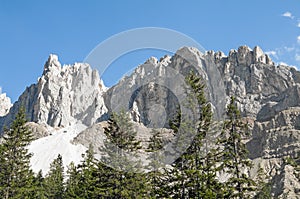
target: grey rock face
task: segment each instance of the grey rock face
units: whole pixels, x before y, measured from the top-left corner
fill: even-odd
[[[236,96],[238,105],[244,116],[256,118],[259,120],[265,120],[272,116],[276,113],[289,107],[293,107],[299,104],[299,95],[298,88],[300,73],[294,69],[283,65],[276,66],[266,54],[257,46],[252,51],[249,47],[243,46],[236,51],[232,49],[227,57],[221,52],[217,52],[209,51],[204,54],[193,48],[184,47],[178,50],[176,54],[172,57],[166,56],[159,61],[155,58],[151,58],[144,64],[139,66],[132,75],[123,79],[115,86],[109,89],[106,94],[105,101],[110,111],[120,104],[125,104],[123,108],[132,110],[134,120],[141,122],[147,126],[154,120],[151,117],[151,108],[155,105],[159,106],[165,111],[155,112],[164,117],[170,118],[169,116],[173,114],[175,109],[182,101],[175,91],[183,91],[182,87],[183,81],[179,82],[192,70],[201,75],[206,82],[207,90],[207,95],[213,106],[215,111],[215,117],[220,119],[224,118],[224,108],[228,102],[230,96]],[[171,82],[167,76],[172,76],[173,80],[178,78],[178,82]],[[270,113],[270,110],[275,111],[273,115],[266,114],[266,112]],[[158,126],[157,122],[149,126]],[[162,82],[159,77],[164,77]],[[127,98],[122,98],[125,96],[131,96]]]
[[[0,120],[2,124],[8,124],[13,120],[14,116],[21,106],[25,106],[27,118],[29,121],[49,125],[53,127],[62,127],[67,126],[77,121],[80,121],[86,125],[90,125],[94,123],[107,111],[102,96],[105,88],[96,70],[92,70],[89,65],[77,63],[70,65],[61,66],[56,55],[50,55],[50,56],[44,67],[44,71],[42,77],[38,79],[37,83],[32,85],[26,89],[13,106],[9,114]]]
[[[11,101],[9,97],[7,97],[5,93],[1,94],[0,95],[0,117],[2,117],[8,114],[9,111],[12,106]]]
[[[33,136],[34,139],[38,139],[50,135],[49,133],[49,129],[47,129],[47,125],[40,124],[32,122],[27,122],[26,125],[29,129],[32,132]]]
[[[248,146],[252,158],[262,157],[266,159],[271,158],[281,158],[289,155],[290,156],[295,157],[300,151],[300,114],[300,107],[292,108],[282,111],[269,120],[264,122],[255,121],[253,132],[252,140],[248,142]]]
[[[246,46],[242,46],[237,50],[231,50],[227,57],[221,52],[209,51],[203,54],[194,48],[181,47],[173,57],[164,57],[159,61],[155,58],[151,58],[144,64],[138,67],[133,74],[125,78],[106,92],[106,104],[110,107],[114,107],[110,103],[120,92],[122,96],[134,96],[129,99],[125,99],[128,103],[126,108],[131,111],[133,120],[140,122],[149,127],[156,127],[160,125],[159,121],[154,121],[150,114],[154,112],[158,118],[165,118],[170,119],[178,106],[182,105],[182,101],[174,91],[182,89],[178,83],[169,86],[168,81],[159,82],[154,79],[144,84],[145,80],[155,74],[154,76],[166,76],[168,70],[174,70],[173,78],[178,80],[179,74],[185,76],[192,70],[201,75],[205,81],[207,89],[207,96],[214,108],[215,118],[221,120],[225,117],[224,110],[231,95],[236,97],[237,104],[243,115],[251,125],[253,134],[247,144],[250,151],[250,157],[261,164],[266,172],[272,179],[274,186],[272,190],[274,197],[282,198],[288,194],[291,198],[297,198],[299,183],[292,172],[290,167],[284,163],[283,159],[288,156],[295,157],[300,151],[300,72],[291,67],[280,65],[276,66],[269,57],[258,46],[252,50]],[[153,112],[153,107],[161,107]]]
[[[47,136],[46,126],[59,127],[64,127],[80,121],[90,127],[78,135],[73,142],[82,144],[87,147],[92,143],[97,150],[103,146],[105,122],[97,123],[107,117],[109,112],[123,110],[130,112],[140,140],[145,148],[150,137],[152,128],[162,129],[168,126],[169,119],[175,115],[178,108],[182,109],[187,98],[185,76],[192,71],[202,76],[206,84],[206,95],[213,107],[215,120],[223,120],[225,116],[224,110],[231,96],[236,96],[237,104],[243,115],[251,125],[252,131],[252,136],[247,143],[250,154],[256,165],[261,164],[263,168],[272,179],[274,186],[272,190],[274,197],[282,198],[287,195],[291,198],[298,197],[299,183],[292,168],[285,164],[283,159],[288,156],[295,156],[300,150],[300,72],[293,68],[283,65],[275,65],[270,58],[258,47],[254,47],[253,50],[246,46],[242,46],[237,50],[231,50],[227,56],[223,53],[210,51],[203,53],[193,47],[184,47],[178,50],[172,57],[166,56],[159,60],[153,57],[135,69],[131,75],[123,78],[118,84],[107,90],[100,79],[97,71],[93,70],[86,64],[78,64],[63,66],[59,63],[57,56],[51,54],[45,65],[43,75],[37,82],[26,89],[10,110],[10,102],[4,95],[0,95],[0,127],[11,122],[22,104],[26,109],[31,128],[39,137]],[[169,137],[171,133],[166,130],[165,137]]]
[[[106,122],[102,122],[95,124],[83,131],[71,141],[75,144],[81,144],[87,148],[91,145],[93,146],[97,158],[101,158],[101,156],[106,155],[106,146],[105,142],[107,138],[104,132],[104,128],[109,124]],[[136,138],[140,142],[140,146],[142,147],[139,151],[139,157],[143,160],[142,163],[146,167],[147,157],[149,158],[149,153],[144,152],[149,148],[150,139],[155,133],[159,133],[160,137],[163,137],[162,142],[167,143],[173,138],[174,138],[173,131],[169,129],[159,128],[161,129],[154,129],[145,127],[144,125],[140,123],[132,122],[133,130],[137,133]]]
[[[81,144],[88,148],[91,144],[99,155],[101,152],[100,147],[103,146],[104,146],[104,138],[105,140],[104,127],[106,126],[106,122],[102,122],[93,125],[80,133],[77,137],[74,138],[73,143],[76,144]]]
[[[160,62],[155,58],[151,58],[135,70],[131,76],[123,78],[118,84],[107,91],[105,95],[105,102],[110,112],[112,111],[117,112],[123,109],[127,111],[131,111],[134,121],[143,123],[145,126],[150,127],[160,128],[168,126],[168,118],[171,118],[175,114],[176,108],[184,99],[184,77],[177,71],[169,67],[170,57],[166,56]]]

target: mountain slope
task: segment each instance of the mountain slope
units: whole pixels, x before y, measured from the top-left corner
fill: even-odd
[[[61,66],[56,55],[50,55],[49,58],[44,67],[44,71],[36,84],[33,84],[25,90],[18,100],[13,106],[8,114],[4,117],[0,118],[0,126],[6,125],[8,126],[21,106],[25,107],[28,120],[36,123],[45,124],[55,127],[66,127],[75,122],[79,121],[87,125],[91,125],[95,122],[107,111],[103,101],[102,94],[105,90],[105,87],[100,79],[97,71],[90,68],[89,65],[76,63],[73,66],[69,65]]]
[[[192,71],[202,76],[207,86],[206,94],[213,107],[214,117],[217,121],[223,120],[225,107],[229,100],[230,96],[235,96],[239,108],[244,118],[249,123],[252,135],[246,143],[256,168],[252,172],[254,176],[260,164],[271,179],[274,186],[271,190],[275,197],[282,197],[286,195],[292,198],[297,196],[300,185],[293,170],[284,160],[288,156],[296,156],[300,151],[300,72],[294,68],[283,65],[277,65],[258,47],[251,49],[246,46],[242,46],[235,50],[231,50],[227,56],[223,53],[210,51],[203,53],[193,47],[184,47],[178,50],[175,55],[163,57],[159,60],[152,57],[113,87],[106,89],[99,77],[97,71],[93,70],[86,64],[77,63],[73,65],[61,66],[56,55],[51,55],[45,65],[43,74],[37,83],[28,87],[9,111],[10,104],[5,96],[1,98],[0,103],[1,107],[7,107],[0,109],[0,127],[11,122],[15,114],[21,105],[25,106],[30,124],[28,124],[36,133],[36,139],[30,147],[30,151],[34,153],[32,164],[35,171],[42,169],[46,172],[49,164],[58,154],[62,154],[66,165],[72,160],[78,163],[82,154],[90,143],[94,144],[94,148],[99,149],[103,143],[104,138],[103,129],[105,122],[99,123],[107,118],[107,113],[124,109],[130,113],[136,128],[140,130],[139,135],[145,145],[149,140],[151,133],[151,128],[168,128],[168,122],[176,113],[178,107],[182,108],[186,97],[184,77]],[[167,137],[171,133],[165,133]]]
[[[7,97],[5,93],[1,94],[0,95],[0,117],[2,117],[8,114],[9,112],[9,110],[11,107],[12,106],[10,98]]]

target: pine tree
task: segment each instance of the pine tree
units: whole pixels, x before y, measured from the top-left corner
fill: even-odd
[[[188,97],[185,106],[193,112],[193,114],[197,116],[197,120],[194,124],[189,121],[181,121],[180,128],[185,135],[186,131],[190,134],[195,135],[185,153],[178,158],[170,171],[166,172],[171,174],[169,178],[172,193],[172,197],[183,198],[219,198],[223,196],[223,191],[222,184],[218,181],[216,176],[218,171],[216,166],[217,156],[217,150],[208,148],[206,142],[207,133],[211,126],[212,122],[212,112],[210,103],[206,100],[205,93],[205,85],[201,77],[192,72],[186,78],[187,83],[190,87],[190,91],[187,93]],[[176,116],[174,122],[170,122],[170,127],[175,127],[174,131],[178,131],[178,121],[179,116]],[[180,145],[180,136],[177,141]]]
[[[119,171],[115,170],[112,168],[106,165],[100,161],[97,161],[96,170],[97,181],[97,185],[95,189],[96,194],[98,198],[113,198],[116,196],[115,192],[119,193],[115,190],[116,186],[115,182],[117,181],[115,176],[119,176]],[[116,173],[117,171],[117,175]]]
[[[80,172],[73,162],[72,161],[68,167],[67,174],[67,176],[68,178],[66,183],[65,198],[69,199],[78,198],[83,198],[79,196],[81,196],[82,190],[80,186],[80,182],[81,174]]]
[[[221,138],[218,143],[222,145],[222,162],[221,167],[223,171],[231,175],[226,183],[227,195],[232,198],[243,198],[248,197],[255,189],[255,185],[254,181],[250,178],[248,173],[245,172],[248,171],[252,168],[252,163],[248,156],[248,151],[243,141],[243,137],[247,136],[247,124],[242,121],[240,113],[235,103],[235,98],[231,96],[231,101],[227,108],[227,115],[228,119],[224,123],[223,130],[221,134]]]
[[[260,164],[259,166],[259,170],[258,168],[256,180],[257,182],[257,187],[256,192],[254,198],[257,199],[270,199],[272,198],[271,193],[271,185],[268,178],[263,169]]]
[[[164,176],[162,172],[165,165],[163,164],[161,155],[159,152],[163,147],[163,141],[159,131],[154,129],[153,129],[151,133],[152,135],[149,141],[149,145],[146,151],[150,153],[151,153],[149,157],[150,161],[148,167],[149,171],[146,175],[149,191],[149,197],[154,198],[159,198],[166,197],[167,193],[165,192],[164,185],[165,187],[164,180]]]
[[[110,118],[108,122],[109,126],[105,128],[105,132],[107,139],[105,142],[105,150],[108,155],[102,158],[103,162],[105,163],[114,169],[114,172],[110,181],[113,186],[109,188],[109,194],[114,198],[141,198],[145,193],[146,187],[145,176],[141,172],[141,163],[135,161],[131,159],[137,157],[137,152],[141,147],[140,142],[136,140],[136,133],[133,128],[133,125],[128,114],[124,111],[121,111],[119,114],[113,113]],[[130,157],[126,154],[130,154],[134,157]],[[135,190],[139,190],[138,192]]]
[[[109,155],[102,157],[102,161],[108,165],[118,170],[123,171],[127,171],[134,172],[138,169],[140,165],[132,160],[132,157],[128,157],[128,154],[135,156],[137,155],[137,150],[141,148],[140,142],[136,140],[136,134],[137,134],[133,128],[133,125],[128,114],[123,110],[119,114],[115,113],[112,114],[108,122],[108,127],[104,128],[104,132],[107,138],[104,142],[103,150]]]
[[[175,136],[178,132],[180,127],[181,121],[181,116],[182,118],[180,107],[177,107],[175,113],[175,114],[172,119],[169,120],[169,128],[173,130],[173,133]]]
[[[189,103],[190,108],[195,108],[195,110],[199,110],[198,115],[198,119],[195,128],[196,132],[193,140],[190,146],[187,151],[184,155],[186,159],[186,171],[188,178],[188,193],[189,197],[200,198],[202,193],[210,189],[213,184],[209,184],[210,181],[216,181],[214,176],[210,175],[215,173],[212,166],[207,164],[211,164],[212,159],[209,161],[207,161],[209,157],[208,150],[203,151],[205,139],[208,131],[211,126],[212,120],[212,114],[211,107],[210,103],[206,100],[205,91],[205,84],[202,79],[202,78],[192,73],[187,77],[187,82],[191,88],[191,93],[196,99],[197,104]]]
[[[80,195],[81,198],[95,198],[96,193],[95,192],[97,184],[96,167],[96,160],[94,156],[94,150],[92,145],[90,145],[85,155],[83,155],[84,160],[79,166],[78,164],[78,169],[80,172],[80,179],[79,186],[81,190],[82,193]]]
[[[92,145],[90,145],[89,148],[83,156],[84,160],[76,167],[73,162],[69,166],[67,171],[68,177],[66,184],[65,198],[108,198],[113,198],[113,194],[109,192],[113,186],[115,171],[111,168],[107,166],[100,161],[95,158]]]
[[[53,161],[50,165],[50,170],[45,178],[45,193],[47,198],[56,199],[60,199],[64,198],[64,169],[63,165],[62,156],[59,154],[57,158],[53,160]]]
[[[32,171],[30,168],[30,159],[32,155],[28,153],[28,147],[33,139],[31,131],[25,126],[26,122],[25,110],[22,107],[17,114],[16,117],[11,126],[8,130],[6,129],[3,137],[3,141],[0,147],[1,154],[0,155],[0,193],[3,198],[29,198],[33,193],[34,189],[33,184],[34,176]]]
[[[47,198],[45,194],[44,182],[44,178],[42,174],[42,173],[41,169],[37,174],[34,179],[33,186],[34,184],[34,194],[29,198],[41,199],[45,199]]]
[[[123,110],[121,110],[119,114],[113,112],[108,122],[109,126],[105,128],[105,133],[108,138],[111,142],[115,144],[121,149],[130,151],[134,151],[141,148],[140,143],[140,142],[136,140],[136,132],[133,128],[133,125],[128,114]]]

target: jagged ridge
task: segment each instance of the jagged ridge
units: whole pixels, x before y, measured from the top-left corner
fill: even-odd
[[[42,77],[34,84],[27,88],[7,114],[10,105],[4,110],[0,99],[1,110],[0,127],[4,124],[9,124],[21,105],[25,106],[29,120],[36,123],[57,127],[67,127],[77,122],[81,122],[95,129],[99,127],[92,127],[108,112],[114,110],[112,97],[119,96],[114,104],[122,103],[122,96],[130,96],[130,100],[126,101],[127,107],[131,113],[134,121],[142,123],[149,127],[166,127],[167,123],[161,123],[162,119],[168,120],[174,113],[180,101],[172,90],[180,90],[180,84],[172,84],[171,80],[159,82],[164,85],[173,85],[169,87],[158,86],[157,82],[144,82],[145,78],[168,76],[169,68],[177,71],[173,79],[179,78],[179,74],[186,75],[189,71],[194,70],[202,76],[207,85],[207,95],[212,104],[217,119],[222,119],[224,115],[224,108],[230,96],[235,95],[240,109],[253,129],[253,135],[247,144],[256,165],[261,164],[267,173],[274,178],[276,184],[281,186],[280,190],[273,190],[275,197],[279,197],[288,191],[292,198],[296,193],[296,188],[300,186],[295,179],[288,166],[283,164],[282,157],[289,155],[295,155],[299,150],[300,129],[298,123],[300,116],[299,112],[300,104],[300,72],[293,68],[283,65],[277,65],[258,47],[254,47],[253,50],[246,46],[242,46],[237,50],[231,50],[226,57],[224,53],[210,51],[203,53],[192,47],[184,47],[178,50],[174,56],[165,56],[159,60],[152,57],[139,67],[130,76],[123,78],[116,86],[106,90],[96,71],[91,69],[88,65],[78,63],[61,67],[56,55],[51,55],[45,65]],[[81,132],[75,141],[80,144],[86,145],[94,140],[96,145],[97,139],[92,139],[97,133],[91,135],[91,130]],[[280,178],[281,174],[287,180],[283,183]],[[164,115],[155,121],[155,115]],[[295,189],[288,184],[289,181],[294,183]],[[7,98],[3,97],[5,104],[9,104]],[[48,136],[44,132],[42,136]]]

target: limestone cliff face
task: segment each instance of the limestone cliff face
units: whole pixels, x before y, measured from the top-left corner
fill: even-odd
[[[8,114],[11,107],[12,106],[11,101],[9,97],[7,97],[5,93],[1,94],[0,95],[0,117],[2,117]]]
[[[114,108],[114,104],[110,104],[120,92],[122,96],[130,96],[128,108],[131,112],[133,120],[140,122],[149,127],[167,127],[166,123],[159,123],[172,116],[182,101],[176,93],[177,89],[182,91],[180,83],[172,84],[168,78],[163,78],[163,81],[155,81],[155,77],[165,77],[169,75],[167,71],[174,70],[173,79],[180,79],[180,74],[185,76],[192,70],[201,75],[205,81],[207,88],[207,96],[214,108],[215,118],[224,120],[224,109],[230,97],[235,95],[237,104],[243,115],[249,121],[252,131],[252,136],[247,145],[256,167],[260,164],[271,179],[273,185],[272,190],[273,196],[277,198],[299,198],[300,183],[296,175],[300,176],[283,160],[288,156],[294,157],[300,153],[300,72],[294,68],[283,65],[275,65],[269,57],[259,47],[255,47],[253,50],[246,46],[242,46],[237,50],[231,50],[227,56],[220,52],[209,51],[203,54],[194,48],[184,47],[178,50],[175,55],[171,57],[167,56],[161,59],[151,58],[135,70],[133,74],[125,78],[115,86],[109,89],[105,96],[106,103],[110,110]],[[151,115],[153,112],[160,116],[157,120]],[[117,98],[121,104],[123,99]],[[159,107],[153,111],[153,107]]]
[[[2,123],[9,124],[12,120],[20,107],[23,106],[26,108],[26,113],[28,121],[49,125],[53,127],[64,127],[70,125],[75,122],[79,121],[87,125],[90,125],[96,122],[106,111],[102,95],[105,90],[105,88],[96,70],[92,70],[89,65],[77,63],[70,65],[61,66],[56,55],[50,55],[50,56],[44,67],[43,75],[39,78],[37,83],[27,87],[16,103],[13,106],[8,115],[1,119]]]
[[[203,53],[192,47],[184,47],[178,50],[175,55],[163,57],[159,60],[153,57],[149,59],[143,64],[137,67],[134,72],[109,89],[105,88],[96,71],[91,69],[87,64],[77,63],[73,65],[61,66],[56,55],[51,55],[45,65],[43,73],[37,83],[28,87],[12,107],[5,95],[0,95],[0,127],[11,122],[20,106],[25,106],[30,125],[38,138],[48,136],[47,127],[65,127],[80,121],[89,127],[75,138],[74,143],[79,143],[87,146],[92,142],[98,149],[103,143],[105,122],[97,123],[106,118],[108,112],[124,109],[130,112],[139,136],[143,143],[147,143],[151,134],[151,128],[167,128],[169,119],[175,114],[178,107],[182,106],[186,98],[184,77],[192,70],[202,76],[206,84],[207,97],[211,103],[217,120],[224,120],[224,110],[231,96],[236,96],[237,104],[243,115],[249,121],[252,131],[252,136],[246,143],[256,167],[261,165],[272,181],[274,197],[282,198],[286,196],[293,198],[298,197],[300,188],[299,179],[297,178],[300,174],[284,162],[284,158],[288,156],[296,156],[300,151],[300,72],[293,68],[283,65],[277,65],[258,47],[251,49],[246,46],[242,46],[236,50],[231,50],[227,56],[221,52],[210,51]]]
[[[224,108],[228,102],[229,96],[236,96],[238,105],[244,116],[251,117],[260,121],[264,121],[269,119],[277,113],[288,108],[299,105],[300,99],[299,93],[300,73],[293,68],[283,65],[276,66],[269,57],[259,47],[255,47],[252,51],[249,47],[241,46],[237,51],[232,49],[227,57],[221,52],[217,52],[209,51],[204,54],[193,48],[184,47],[178,50],[173,57],[166,56],[159,61],[155,58],[151,58],[135,70],[132,75],[124,78],[115,86],[109,89],[105,95],[105,101],[109,109],[114,109],[117,104],[122,104],[126,101],[127,108],[132,110],[134,119],[148,126],[153,119],[150,115],[152,105],[156,104],[165,110],[167,117],[171,115],[175,107],[179,105],[180,99],[175,91],[181,90],[180,74],[184,76],[193,70],[202,75],[207,87],[207,94],[209,99],[214,107],[216,117],[221,119],[224,115]],[[172,76],[179,82],[172,82],[168,76]],[[124,96],[131,96],[125,99],[121,97]],[[158,77],[163,77],[162,80]]]

